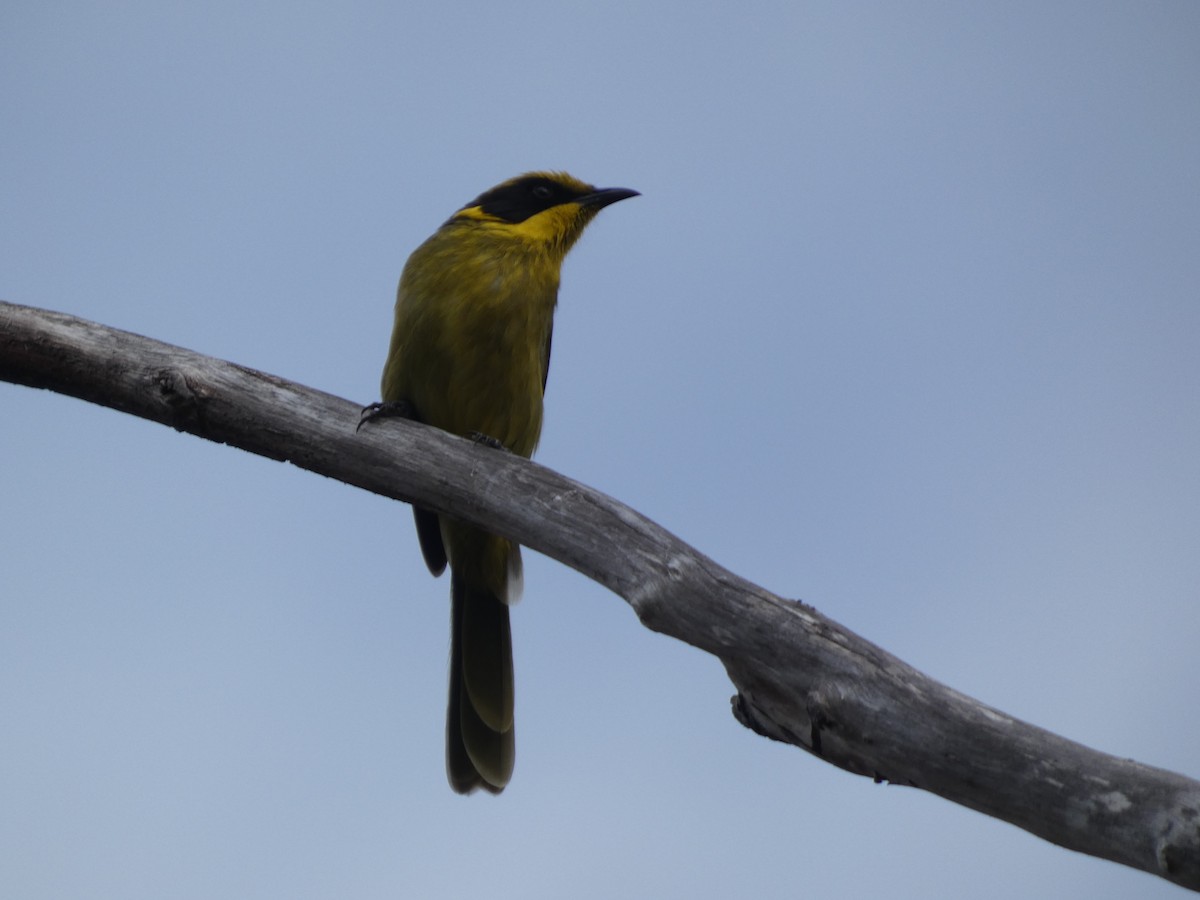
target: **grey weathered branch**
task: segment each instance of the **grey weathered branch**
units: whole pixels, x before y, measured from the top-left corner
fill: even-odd
[[[377,421],[356,434],[360,405],[245,367],[59,313],[0,303],[0,379],[71,395],[313,471],[391,498],[412,502],[500,532],[587,575],[627,600],[645,625],[719,657],[737,690],[732,709],[740,722],[762,735],[794,745],[844,769],[882,781],[914,786],[1019,826],[1064,847],[1139,868],[1200,892],[1200,781],[1093,750],[994,710],[933,680],[801,602],[782,599],[728,571],[633,510],[579,483],[518,457],[489,450],[436,430],[400,420]]]

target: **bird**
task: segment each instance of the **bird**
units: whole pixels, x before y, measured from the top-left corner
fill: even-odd
[[[400,416],[530,458],[541,434],[555,308],[564,258],[600,209],[640,194],[628,188],[598,188],[561,171],[535,171],[505,180],[460,208],[409,256],[399,281],[392,334],[381,381],[382,402],[366,407],[359,425],[382,416]],[[509,606],[521,595],[522,575],[520,547],[508,539],[414,506],[415,529],[426,566],[435,577],[451,569],[451,644],[446,736],[446,768],[453,791],[501,793],[511,780],[515,760],[514,687]]]

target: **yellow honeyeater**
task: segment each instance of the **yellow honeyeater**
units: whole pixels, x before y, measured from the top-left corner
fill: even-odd
[[[490,189],[460,209],[409,257],[399,282],[393,335],[382,379],[383,408],[459,435],[473,435],[529,458],[535,450],[542,426],[544,392],[550,359],[552,322],[564,257],[589,223],[603,207],[638,194],[625,188],[598,189],[561,172],[537,172],[517,177]],[[463,794],[479,788],[498,794],[510,780],[515,758],[513,668],[508,604],[517,600],[521,585],[520,548],[508,540],[414,507],[417,533],[426,564],[436,577],[450,563],[452,630],[447,727],[447,772],[452,789]]]

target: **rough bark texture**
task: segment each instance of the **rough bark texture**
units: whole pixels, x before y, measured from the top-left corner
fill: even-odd
[[[483,525],[571,566],[626,599],[646,626],[720,657],[737,691],[732,709],[740,722],[766,737],[793,744],[849,772],[920,788],[1021,827],[1056,844],[1150,872],[1200,891],[1200,781],[1102,753],[1024,723],[942,685],[804,604],[782,599],[730,573],[643,516],[614,500],[538,465],[410,422],[378,421],[355,433],[361,406],[257,371],[59,313],[0,303],[0,379],[72,395],[332,477],[374,492]]]

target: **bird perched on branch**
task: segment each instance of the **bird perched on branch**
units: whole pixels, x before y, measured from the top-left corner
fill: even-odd
[[[552,327],[563,259],[591,220],[604,207],[639,193],[625,188],[597,188],[561,172],[532,172],[501,183],[462,207],[410,256],[400,278],[391,343],[382,378],[382,403],[366,408],[363,423],[384,415],[400,415],[528,457],[534,453],[542,426],[544,393],[550,358]],[[514,763],[514,697],[509,606],[521,592],[520,547],[508,540],[414,506],[417,534],[426,563],[434,576],[451,567],[452,632],[447,727],[447,772],[452,789],[463,794],[479,788],[497,794],[509,783]]]

